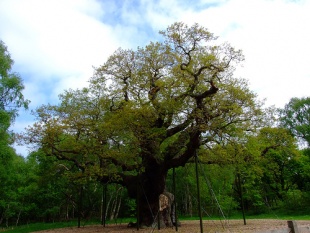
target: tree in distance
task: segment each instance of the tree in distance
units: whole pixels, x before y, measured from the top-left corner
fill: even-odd
[[[8,219],[13,212],[12,203],[15,201],[13,193],[15,194],[17,177],[14,169],[15,163],[19,159],[16,154],[15,150],[11,146],[14,141],[14,134],[9,129],[18,114],[18,108],[28,108],[29,100],[25,99],[22,93],[24,86],[22,80],[18,74],[11,71],[12,70],[13,60],[6,46],[2,40],[0,40],[0,181],[1,185],[0,200],[0,225],[4,219]]]
[[[302,98],[292,98],[289,102],[289,103],[285,105],[284,109],[279,109],[280,119],[280,125],[285,128],[286,128],[296,137],[307,143],[308,147],[310,146],[310,97],[306,97]]]
[[[14,121],[18,113],[18,109],[21,108],[28,109],[28,105],[30,101],[25,99],[22,93],[24,86],[21,78],[17,73],[11,72],[12,66],[14,62],[11,57],[10,53],[8,52],[7,48],[2,40],[0,40],[0,159],[9,161],[8,156],[14,152],[13,148],[10,147],[14,140],[13,134],[9,130],[9,128]]]

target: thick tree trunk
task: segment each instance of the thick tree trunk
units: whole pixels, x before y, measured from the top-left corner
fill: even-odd
[[[163,173],[159,172],[160,169],[154,166],[150,169],[146,169],[144,173],[142,174],[140,184],[138,188],[140,189],[139,206],[139,211],[140,215],[139,216],[140,224],[143,225],[149,226],[153,224],[158,213],[159,209],[159,196],[164,192],[165,188],[166,177],[167,173]]]
[[[143,173],[136,177],[125,177],[124,183],[127,188],[130,197],[137,198],[138,194],[138,201],[139,224],[141,226],[150,226],[157,221],[156,218],[159,211],[159,195],[163,193],[165,189],[166,178],[167,174],[167,170],[165,170],[154,160],[152,163],[149,161]]]
[[[157,216],[159,213],[159,195],[165,192],[166,179],[169,167],[171,168],[184,165],[193,154],[195,148],[199,146],[199,137],[200,133],[195,131],[194,133],[190,135],[188,149],[184,155],[174,160],[166,158],[166,161],[159,152],[160,150],[160,143],[156,144],[157,139],[149,138],[146,137],[145,142],[141,147],[142,154],[140,155],[142,159],[142,164],[143,172],[137,176],[123,176],[123,184],[127,189],[130,197],[137,198],[138,207],[138,222],[141,227],[143,225],[150,226],[157,223]],[[168,225],[172,225],[169,222]]]
[[[174,196],[172,193],[165,191],[164,193],[160,194],[159,199],[159,213],[158,213],[160,228],[165,227],[172,227],[175,223],[176,218],[175,217],[175,213],[173,210]],[[173,221],[174,218],[174,223]]]

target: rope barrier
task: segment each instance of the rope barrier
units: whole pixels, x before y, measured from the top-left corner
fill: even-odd
[[[203,177],[205,180],[211,195],[211,196],[215,201],[216,205],[218,208],[220,212],[225,221],[225,225],[221,219],[220,218],[221,225],[223,229],[227,229],[230,233],[229,224],[229,223],[221,207],[219,202],[213,189],[210,181],[207,177],[200,161],[197,155],[197,161],[199,165],[199,169],[202,173]],[[211,218],[211,217],[205,208],[201,207],[203,211],[207,216]],[[191,196],[197,201],[198,201],[196,197],[192,195]],[[216,227],[217,225],[213,220],[212,222]],[[187,172],[187,169],[186,170]],[[188,175],[188,172],[187,173]]]

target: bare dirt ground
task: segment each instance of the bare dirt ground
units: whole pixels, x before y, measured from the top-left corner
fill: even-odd
[[[227,220],[223,221],[215,220],[204,220],[203,223],[203,233],[212,232],[227,232],[240,233],[261,232],[265,232],[269,230],[274,230],[287,228],[287,220],[247,220],[245,226],[242,220]],[[176,232],[176,228],[163,228],[159,230],[156,228],[146,228],[137,230],[136,228],[127,228],[127,224],[112,224],[105,227],[99,225],[87,226],[79,228],[75,227],[41,231],[35,233],[89,233],[96,232],[119,233],[153,233],[157,232],[164,233],[169,233]],[[181,225],[178,229],[178,232],[185,233],[200,233],[200,221],[181,221]],[[310,228],[310,220],[299,220],[295,222],[297,222],[298,226],[306,226]]]

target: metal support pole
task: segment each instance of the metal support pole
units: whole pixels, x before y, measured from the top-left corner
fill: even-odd
[[[198,171],[198,156],[196,150],[195,152],[195,156],[194,154],[195,159],[196,175],[197,192],[198,208],[200,220],[200,232],[203,233],[203,229],[202,216],[201,206],[200,193],[199,176]]]
[[[243,192],[243,187],[241,177],[239,172],[238,171],[237,178],[237,183],[239,184],[236,184],[240,187],[238,187],[240,192],[240,198],[242,210],[243,219],[244,223],[245,226],[246,224],[245,209],[244,205]]]
[[[137,208],[136,212],[137,216],[136,215],[137,221],[136,227],[138,231],[139,230],[140,220],[140,209],[139,211],[140,206],[139,202],[140,196],[140,189],[139,185],[140,185],[139,179],[140,179],[138,176],[137,189],[137,198],[136,202],[137,206],[136,208]]]
[[[78,210],[78,228],[80,228],[81,224],[82,211],[83,197],[83,187],[82,185],[80,186],[79,195]]]
[[[103,184],[102,195],[102,208],[103,206],[102,211],[102,224],[104,228],[106,224],[106,214],[107,200],[106,202],[107,198],[107,184]]]
[[[173,168],[173,185],[174,201],[174,209],[175,225],[175,230],[178,231],[178,225],[177,212],[176,197],[176,189],[175,174],[175,168]]]
[[[159,209],[157,216],[157,227],[159,231],[161,226],[160,225],[160,220],[161,214],[162,214],[160,210]],[[159,207],[160,209],[160,206]]]

